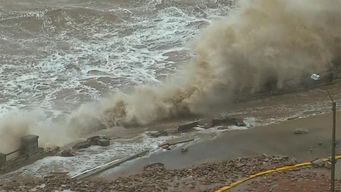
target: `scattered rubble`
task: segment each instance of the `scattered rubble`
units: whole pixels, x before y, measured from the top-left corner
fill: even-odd
[[[161,163],[154,163],[145,167],[142,172],[137,174],[118,178],[113,180],[96,178],[84,180],[73,179],[64,174],[52,174],[43,178],[21,178],[18,176],[14,179],[9,178],[0,180],[0,190],[9,191],[25,192],[34,189],[37,191],[61,191],[65,190],[90,192],[91,191],[119,191],[117,192],[135,191],[211,191],[220,187],[228,183],[265,169],[293,163],[287,157],[261,156],[249,158],[239,158],[234,160],[211,163],[206,163],[192,168],[169,170]]]
[[[252,192],[299,192],[303,191],[312,192],[321,192],[330,191],[330,186],[329,171],[317,168],[307,168],[305,169],[288,171],[284,172],[279,172],[275,173],[252,180],[230,191],[233,192],[239,191]],[[341,181],[337,179],[336,184],[336,189],[340,189],[341,185]]]

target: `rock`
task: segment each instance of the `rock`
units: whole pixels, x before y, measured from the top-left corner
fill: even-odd
[[[235,121],[235,125],[240,127],[244,127],[247,126],[244,122],[243,120],[239,119],[238,119]]]
[[[287,118],[287,120],[291,120],[298,119],[300,117],[298,116],[293,116],[295,117],[291,117]]]
[[[97,141],[96,145],[103,146],[109,146],[110,145],[110,141],[111,140],[102,138],[98,140]]]
[[[168,132],[163,130],[160,131],[150,132],[146,134],[150,137],[155,138],[163,136],[168,136]]]
[[[165,169],[165,165],[162,163],[158,162],[156,163],[152,163],[145,166],[144,168],[145,172],[147,170],[158,169],[156,168],[161,169]]]
[[[309,132],[309,130],[308,129],[304,129],[298,128],[300,129],[295,129],[294,132],[294,134],[298,135],[303,134],[308,134]]]
[[[245,166],[247,166],[243,163],[238,163],[234,166],[237,168],[241,168]]]
[[[242,126],[246,126],[246,125],[242,119],[226,117],[221,117],[223,118],[219,117],[221,118],[215,118],[211,120],[210,125],[211,127],[224,125],[227,126],[231,125]]]
[[[88,141],[84,141],[80,142],[76,144],[71,148],[73,149],[80,149],[87,148],[91,146],[91,143]]]
[[[102,137],[99,136],[93,136],[91,137],[90,137],[86,140],[92,145],[96,145],[97,141]]]
[[[87,140],[90,144],[91,145],[107,146],[110,145],[110,138],[109,138],[105,136],[94,136],[87,139]]]
[[[170,144],[168,143],[164,143],[160,145],[159,146],[159,147],[167,150],[170,150]]]
[[[52,147],[46,147],[44,148],[44,152],[50,154],[55,154],[59,152],[60,151],[60,147],[54,146]]]
[[[70,148],[71,149],[66,149],[62,151],[61,150],[60,156],[65,157],[70,157],[75,156],[75,152]]]
[[[185,153],[188,152],[188,147],[185,147],[181,148],[181,153]]]
[[[267,158],[269,156],[265,153],[264,152],[261,156],[261,158]]]
[[[220,126],[216,129],[221,130],[226,130],[230,128],[227,126]]]
[[[85,141],[83,141],[76,144],[71,148],[74,149],[78,149],[87,148],[91,146],[92,145],[106,146],[110,145],[110,138],[103,136],[94,136],[89,138]]]
[[[198,124],[198,121],[193,121],[195,122],[191,122],[184,124],[178,126],[178,132],[188,132],[192,130],[193,130],[194,127],[198,126],[199,122]]]
[[[317,168],[322,167],[326,166],[325,165],[325,161],[324,161],[320,159],[317,159],[311,162],[313,167]]]

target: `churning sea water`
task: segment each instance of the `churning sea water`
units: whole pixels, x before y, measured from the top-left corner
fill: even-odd
[[[37,0],[28,1],[22,0],[0,0],[0,113],[4,114],[14,109],[27,109],[38,108],[53,116],[70,112],[83,103],[95,100],[113,92],[118,89],[128,89],[133,86],[146,83],[155,84],[174,72],[178,66],[190,59],[191,52],[190,50],[191,42],[205,25],[209,23],[213,18],[226,15],[231,5],[231,1],[207,0],[117,0],[113,1],[71,0],[54,1],[50,0],[41,1]]]

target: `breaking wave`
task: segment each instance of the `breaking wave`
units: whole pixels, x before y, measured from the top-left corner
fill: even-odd
[[[318,0],[243,0],[229,15],[210,24],[201,34],[193,44],[192,49],[194,55],[191,61],[181,67],[175,75],[156,85],[136,86],[132,92],[118,92],[97,102],[82,105],[67,118],[66,123],[53,126],[57,133],[69,138],[76,137],[84,133],[91,132],[97,129],[109,128],[119,125],[127,126],[144,125],[159,120],[191,114],[207,114],[222,106],[227,106],[245,95],[251,95],[266,90],[278,90],[285,89],[289,86],[298,86],[302,84],[302,80],[310,74],[330,71],[337,63],[341,46],[341,0],[332,1]],[[11,127],[4,123],[0,129],[1,135]],[[40,133],[39,126],[31,126],[35,127],[34,131],[25,129],[25,133],[29,132]]]
[[[241,1],[239,6],[227,17],[216,21],[203,31],[199,38],[194,44],[193,49],[195,56],[190,63],[181,69],[176,75],[157,86],[138,86],[132,93],[118,93],[95,104],[84,105],[74,113],[71,119],[71,127],[83,128],[82,124],[95,119],[107,128],[117,125],[136,125],[147,124],[154,121],[184,114],[204,114],[211,111],[216,107],[230,102],[244,94],[253,94],[269,88],[270,81],[270,89],[285,89],[287,81],[296,86],[302,83],[301,78],[315,72],[324,72],[331,69],[340,49],[341,31],[341,14],[340,9],[341,1],[307,0],[298,1],[292,0],[258,0],[254,1]],[[293,82],[289,82],[294,79],[300,79]]]

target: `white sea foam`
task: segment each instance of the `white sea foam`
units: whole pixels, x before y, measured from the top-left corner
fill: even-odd
[[[200,31],[196,22],[207,22],[215,15],[221,15],[226,14],[227,6],[208,8],[202,6],[201,10],[206,12],[206,16],[199,15],[195,12],[185,12],[186,7],[182,8],[171,6],[159,9],[155,7],[165,2],[161,1],[150,1],[149,5],[122,7],[110,9],[111,14],[121,16],[123,20],[114,21],[108,20],[101,20],[102,14],[95,18],[89,16],[88,21],[77,22],[70,14],[70,10],[48,9],[18,12],[8,10],[0,16],[4,23],[0,23],[4,30],[0,31],[0,37],[7,42],[0,47],[0,56],[1,60],[0,71],[0,82],[4,101],[0,103],[0,113],[4,114],[14,108],[33,107],[40,107],[47,111],[54,111],[69,112],[78,105],[84,102],[99,98],[109,91],[128,86],[145,83],[158,83],[159,79],[173,73],[177,65],[189,56],[188,42]],[[91,87],[85,82],[102,77],[108,77],[108,81],[102,82],[107,89],[103,90],[97,87]],[[183,54],[184,58],[179,61],[175,58],[170,58],[165,54],[176,51]],[[37,28],[43,22],[42,29],[37,29],[24,25],[23,20],[37,22]],[[90,72],[95,70],[104,73],[95,75]],[[77,95],[83,93],[87,99],[81,99]],[[20,28],[15,28],[12,22],[16,21]],[[58,19],[65,19],[66,23],[59,23]],[[60,100],[67,101],[62,107]],[[15,33],[10,33],[12,26]],[[75,90],[74,92],[65,90]]]
[[[60,171],[66,171],[71,177],[98,166],[100,166],[114,160],[119,159],[125,158],[132,155],[132,154],[136,154],[146,150],[153,152],[158,149],[158,145],[159,145],[170,139],[178,138],[174,136],[161,137],[157,138],[150,138],[143,134],[137,138],[134,138],[130,140],[126,140],[116,141],[112,142],[110,146],[106,147],[94,146],[79,151],[76,156],[72,157],[61,157],[57,156],[47,157],[43,159],[37,161],[31,165],[21,168],[16,173],[33,175],[38,176],[42,176],[47,175],[51,172]]]

